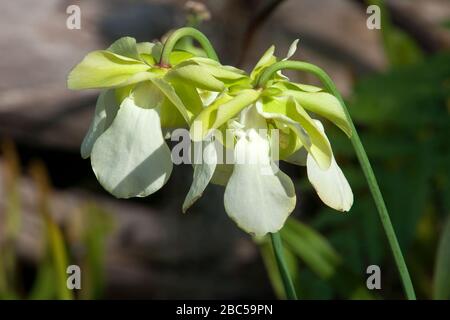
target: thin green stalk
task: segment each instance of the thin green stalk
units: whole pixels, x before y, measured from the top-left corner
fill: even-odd
[[[346,106],[340,94],[330,77],[320,68],[314,65],[305,62],[297,61],[280,61],[267,68],[261,75],[257,82],[257,87],[263,87],[274,73],[283,69],[288,69],[308,72],[317,76],[324,85],[326,89],[336,97],[340,101],[352,131],[352,136],[351,140],[358,159],[363,171],[373,198],[375,202],[379,216],[390,245],[402,282],[407,298],[414,301],[416,298],[414,290],[408,270],[405,262],[386,206],[372,168],[367,155]]]
[[[284,258],[282,241],[279,232],[275,233],[270,233],[274,253],[277,263],[278,267],[282,280],[286,294],[286,297],[291,300],[296,300],[297,298],[294,286],[291,278]]]
[[[169,58],[172,51],[179,40],[184,37],[191,37],[198,41],[204,50],[208,58],[213,59],[211,60],[219,61],[218,57],[213,47],[207,37],[201,32],[194,28],[189,27],[185,27],[176,30],[168,37],[164,44],[159,64],[162,66],[170,66]]]

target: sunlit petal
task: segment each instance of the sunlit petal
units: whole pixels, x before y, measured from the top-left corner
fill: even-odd
[[[269,141],[263,138],[256,133],[239,139],[236,145],[235,150],[236,159],[246,159],[245,163],[236,163],[232,174],[226,187],[224,198],[224,203],[226,211],[231,218],[244,230],[256,236],[262,236],[270,232],[276,232],[281,229],[289,215],[295,207],[296,201],[294,186],[290,178],[276,167],[271,161],[269,155]],[[255,163],[249,159],[255,159],[255,154],[258,155],[259,161]]]
[[[143,197],[152,194],[161,188],[167,181],[172,171],[171,152],[163,139],[158,112],[155,108],[148,109],[137,106],[131,98],[126,98],[121,105],[116,117],[110,127],[99,137],[94,145],[91,156],[92,167],[100,183],[105,189],[118,198]]]

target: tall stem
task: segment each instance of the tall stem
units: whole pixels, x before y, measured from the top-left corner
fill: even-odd
[[[397,266],[407,298],[414,301],[416,298],[414,290],[408,270],[405,262],[386,206],[375,176],[367,155],[345,104],[335,85],[329,76],[320,68],[314,65],[305,62],[295,61],[280,61],[267,68],[261,75],[257,82],[258,87],[264,86],[273,74],[278,71],[284,69],[289,69],[303,71],[311,73],[317,76],[324,85],[326,89],[336,97],[340,102],[345,113],[351,128],[352,134],[351,140],[358,159],[363,171],[373,198],[375,202],[379,215]]]
[[[282,280],[286,295],[287,298],[291,300],[296,300],[297,298],[294,286],[287,267],[284,257],[282,241],[279,232],[270,234],[274,253]]]
[[[172,51],[179,40],[184,37],[191,37],[198,41],[204,50],[208,58],[219,61],[218,57],[213,47],[207,37],[202,33],[196,29],[189,27],[185,27],[176,30],[168,37],[164,44],[159,64],[162,66],[170,66],[169,58]]]

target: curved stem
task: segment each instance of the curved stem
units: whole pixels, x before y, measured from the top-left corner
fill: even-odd
[[[204,50],[208,58],[219,61],[218,57],[213,47],[207,37],[201,32],[194,28],[189,27],[185,27],[176,30],[168,37],[164,44],[159,64],[162,66],[170,66],[169,58],[172,51],[179,40],[184,37],[191,37],[198,41]]]
[[[330,77],[320,68],[314,65],[305,62],[295,61],[280,61],[267,68],[261,75],[257,82],[258,87],[264,86],[273,74],[278,71],[284,69],[289,69],[309,72],[317,76],[325,86],[325,88],[339,100],[345,113],[351,128],[352,134],[351,140],[361,167],[363,171],[376,206],[381,221],[389,243],[398,269],[407,298],[411,300],[416,299],[415,293],[407,267],[405,262],[386,206],[374,173],[367,155],[345,104],[342,98]]]
[[[289,300],[296,300],[297,298],[294,286],[287,267],[285,260],[284,261],[283,247],[280,235],[277,231],[277,233],[270,233],[272,245],[274,253],[282,280],[286,295]]]

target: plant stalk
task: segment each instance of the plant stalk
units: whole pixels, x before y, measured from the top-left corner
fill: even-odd
[[[389,215],[388,211],[372,168],[366,152],[345,104],[333,81],[322,69],[314,65],[305,62],[297,61],[280,61],[265,69],[257,81],[256,87],[263,87],[275,72],[284,69],[288,69],[308,72],[313,74],[319,78],[327,90],[337,98],[341,104],[351,128],[352,134],[351,140],[356,154],[366,179],[373,198],[381,221],[397,266],[407,298],[410,300],[415,300],[416,296],[408,270],[392,224]]]
[[[272,245],[274,253],[278,267],[285,291],[287,299],[292,300],[297,300],[296,292],[285,261],[284,257],[282,241],[279,232],[276,233],[270,233]]]
[[[213,59],[211,60],[220,61],[213,47],[207,37],[201,32],[194,28],[190,27],[184,27],[179,29],[178,29],[171,34],[170,35],[165,42],[164,45],[159,63],[159,65],[167,67],[170,66],[170,55],[179,40],[184,37],[191,37],[198,41],[204,50],[208,58]]]

